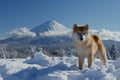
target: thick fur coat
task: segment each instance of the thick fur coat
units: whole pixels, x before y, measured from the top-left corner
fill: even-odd
[[[106,50],[103,43],[102,42],[102,41],[99,36],[100,35],[94,34],[96,35],[91,35],[89,32],[89,26],[88,24],[83,26],[80,26],[76,24],[73,25],[73,29],[72,38],[76,49],[77,49],[79,61],[79,69],[81,70],[83,69],[84,59],[85,58],[89,59],[88,60],[88,67],[90,68],[92,65],[95,58],[97,57],[102,61],[106,68],[107,66],[107,61]]]

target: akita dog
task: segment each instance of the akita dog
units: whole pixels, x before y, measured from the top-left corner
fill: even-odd
[[[107,59],[106,50],[103,44],[101,39],[100,38],[97,34],[93,35],[92,36],[89,32],[89,25],[87,24],[83,26],[82,26],[75,24],[73,26],[73,31],[72,36],[75,47],[77,49],[79,61],[79,69],[81,70],[83,69],[84,59],[85,58],[89,59],[88,60],[88,65],[89,69],[91,67],[93,62],[95,58],[96,57],[100,57],[98,58],[102,61],[106,68],[107,68]]]

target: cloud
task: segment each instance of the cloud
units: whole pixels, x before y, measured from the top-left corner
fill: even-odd
[[[58,31],[45,31],[47,32],[39,33],[40,36],[56,36],[63,35],[67,35],[68,33],[68,31],[60,31],[62,32]]]
[[[8,32],[8,36],[9,35],[13,37],[35,37],[36,35],[37,34],[31,31],[26,27],[21,28],[15,29],[10,32]]]
[[[2,40],[6,38],[0,37],[0,40]]]
[[[120,32],[116,31],[112,31],[104,29],[100,29],[102,30],[93,30],[89,31],[93,34],[95,34],[96,33],[100,35],[103,40],[109,40],[120,41]]]
[[[104,29],[98,30],[92,30],[94,29],[90,30],[91,35],[92,34],[96,34],[100,35],[101,39],[103,40],[107,40],[120,41],[120,32],[118,31],[113,31]],[[71,32],[68,34],[71,34],[72,33],[72,29]]]
[[[101,36],[102,40],[109,40],[120,41],[120,32],[118,31],[114,31],[103,29],[99,30],[91,30],[90,33],[93,34],[99,34]],[[16,37],[35,37],[36,35],[37,34],[31,31],[26,27],[24,27],[22,28],[17,29],[10,31],[12,32],[7,33],[11,36]],[[45,35],[49,33],[49,35],[56,35],[54,34],[58,35],[61,33],[57,34],[57,32],[53,32],[47,31],[49,32],[41,33],[39,34],[41,35]],[[73,34],[71,33],[72,31],[71,29],[70,33],[63,33],[65,32],[62,33],[63,35],[68,34]]]

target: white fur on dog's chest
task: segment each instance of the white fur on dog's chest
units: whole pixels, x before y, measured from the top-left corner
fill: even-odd
[[[90,53],[90,49],[89,48],[81,47],[77,47],[78,54],[79,56],[82,55],[85,57],[89,57],[88,56]]]

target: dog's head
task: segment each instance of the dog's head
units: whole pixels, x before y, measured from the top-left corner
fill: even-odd
[[[73,27],[73,31],[74,37],[78,40],[82,42],[83,41],[87,40],[89,35],[89,25],[88,24],[81,26],[80,26],[76,24],[74,24]]]

